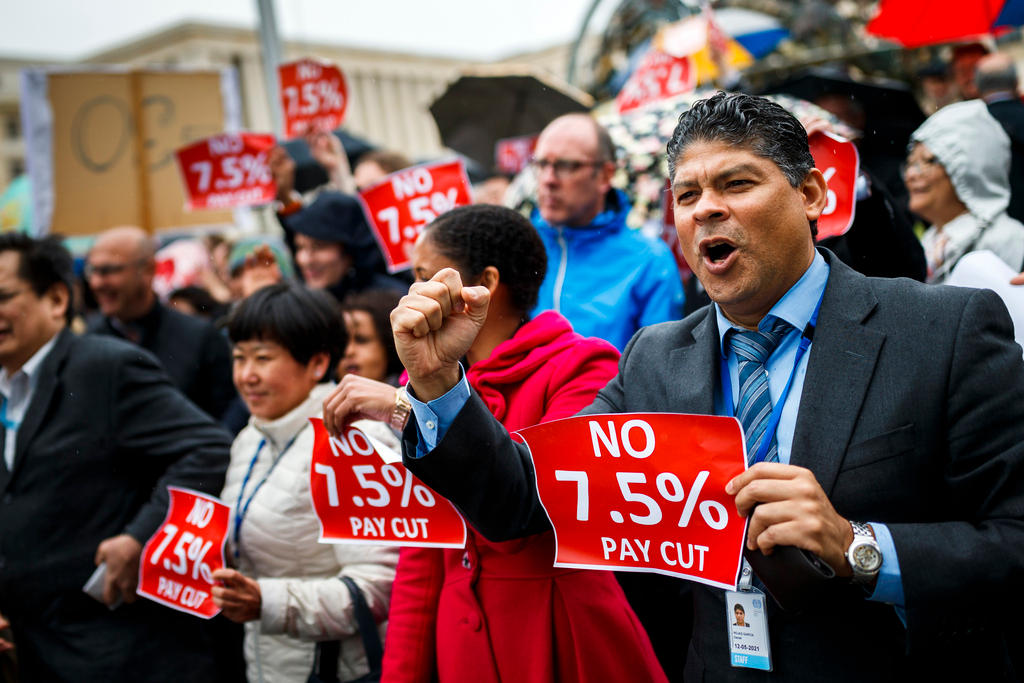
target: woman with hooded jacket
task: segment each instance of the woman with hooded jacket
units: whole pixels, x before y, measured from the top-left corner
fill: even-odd
[[[928,264],[928,281],[934,283],[944,282],[960,258],[970,251],[990,250],[1017,272],[1024,263],[1024,225],[1006,214],[1011,192],[1009,184],[1010,141],[1002,127],[990,114],[981,99],[947,105],[927,119],[912,135],[904,176],[909,195],[909,208],[932,225],[921,237]]]

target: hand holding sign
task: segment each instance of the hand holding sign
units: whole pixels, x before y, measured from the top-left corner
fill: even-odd
[[[422,228],[439,215],[453,208],[471,204],[470,187],[462,162],[457,160],[416,166],[390,174],[377,184],[363,190],[359,194],[368,221],[383,252],[390,272],[396,272],[409,267],[412,248]]]
[[[353,426],[336,436],[329,436],[320,419],[310,419],[314,427],[315,439],[310,477],[310,488],[313,505],[321,527],[320,542],[348,542],[426,547],[463,547],[466,539],[465,523],[448,501],[438,496],[420,482],[399,463],[385,463],[367,436]]]
[[[223,548],[228,525],[229,507],[215,498],[182,488],[168,487],[170,502],[168,513],[162,525],[144,547],[140,564],[138,594],[175,609],[209,619],[221,610],[212,602],[213,573],[224,566]]]
[[[746,546],[751,550],[759,549],[767,556],[778,546],[791,546],[810,551],[832,566],[838,576],[849,576],[852,571],[846,559],[846,550],[854,539],[851,524],[837,513],[812,472],[807,469],[787,464],[762,462],[755,465],[738,476],[726,485],[726,493],[735,496],[735,504],[740,514],[750,519]]]
[[[260,618],[262,604],[260,587],[258,582],[233,569],[222,568],[212,572],[213,579],[221,584],[213,587],[211,592],[214,603],[221,610],[225,617],[238,623],[253,621]]]
[[[710,416],[659,414],[587,415],[543,424],[519,432],[531,450],[540,499],[556,533],[556,566],[655,572],[683,577],[718,587],[734,587],[740,569],[745,525],[725,489],[725,483],[744,470],[745,460],[742,432],[736,419]]]

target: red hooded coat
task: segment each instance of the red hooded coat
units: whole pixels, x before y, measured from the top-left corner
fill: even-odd
[[[611,572],[553,568],[554,538],[552,531],[505,543],[491,543],[470,529],[465,550],[403,548],[393,589],[384,659],[384,681],[498,682],[503,681],[666,681],[646,634]],[[555,312],[544,312],[520,328],[516,334],[467,371],[468,380],[494,414],[509,431],[573,415],[591,403],[596,394],[616,373],[618,351],[605,341],[584,338],[573,332],[569,322]]]

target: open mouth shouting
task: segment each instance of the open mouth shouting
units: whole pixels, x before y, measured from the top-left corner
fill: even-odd
[[[737,252],[737,246],[729,240],[721,237],[713,237],[700,241],[699,248],[704,265],[710,273],[719,274],[727,270],[733,261]]]

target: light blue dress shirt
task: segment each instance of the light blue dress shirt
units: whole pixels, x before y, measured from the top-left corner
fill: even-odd
[[[814,260],[802,277],[771,309],[761,325],[766,327],[768,315],[780,318],[794,326],[765,364],[773,403],[781,395],[792,371],[802,330],[806,327],[824,291],[831,270],[820,253],[816,253]],[[416,457],[422,457],[434,449],[443,437],[470,395],[470,388],[463,370],[460,382],[446,394],[428,403],[421,402],[410,390],[409,396],[419,433]],[[898,560],[892,537],[886,525],[870,521],[884,558],[874,592],[869,599],[902,607],[905,601]],[[784,404],[776,435],[780,462],[789,464],[798,409],[810,353],[803,356],[794,376],[793,384]],[[725,334],[733,326],[724,315],[718,305],[714,304],[720,338],[720,349],[727,359],[733,396],[738,396],[738,362],[731,346],[726,349]],[[734,416],[734,407],[725,408],[724,392],[716,391],[715,414]]]
[[[781,396],[793,370],[800,338],[824,292],[830,270],[822,255],[817,252],[812,263],[797,282],[772,308],[759,325],[763,329],[770,329],[769,317],[781,318],[793,326],[765,364],[772,404]],[[903,607],[904,596],[898,560],[891,534],[885,524],[869,522],[873,528],[883,556],[883,562],[874,592],[869,599]],[[797,416],[810,353],[803,356],[793,378],[792,386],[784,404],[776,435],[780,463],[789,464]],[[733,397],[739,397],[738,359],[725,338],[729,328],[742,329],[729,322],[716,302],[714,306],[720,340],[720,352],[724,354],[728,364]],[[734,416],[734,406],[725,406],[724,391],[715,391],[715,414]],[[809,351],[813,352],[813,342]]]

